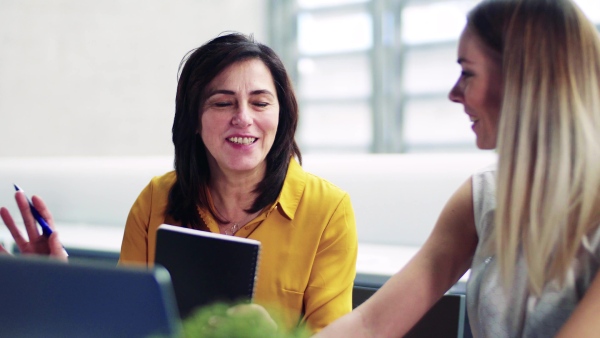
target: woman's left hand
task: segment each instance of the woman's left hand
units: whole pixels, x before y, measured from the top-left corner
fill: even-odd
[[[266,326],[271,328],[275,331],[278,327],[277,323],[273,319],[269,314],[265,308],[259,305],[254,303],[248,304],[239,304],[231,307],[227,310],[227,314],[231,317],[253,317],[261,319],[265,324]]]
[[[67,261],[68,256],[61,243],[56,232],[51,214],[42,199],[36,196],[32,196],[32,203],[49,225],[53,232],[49,237],[42,236],[36,225],[36,221],[32,214],[26,196],[21,192],[16,192],[15,198],[21,214],[29,240],[25,239],[16,225],[9,211],[4,207],[0,208],[0,216],[11,234],[21,254],[29,254],[48,255],[60,260]],[[0,253],[9,254],[7,250],[0,245]]]

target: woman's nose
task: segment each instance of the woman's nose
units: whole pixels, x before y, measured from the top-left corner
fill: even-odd
[[[457,103],[461,103],[463,102],[463,98],[462,91],[458,80],[455,84],[451,89],[448,95],[449,100],[450,100]]]
[[[252,124],[252,119],[248,106],[245,104],[240,104],[234,115],[232,119],[232,123],[234,126],[241,127],[246,127]]]

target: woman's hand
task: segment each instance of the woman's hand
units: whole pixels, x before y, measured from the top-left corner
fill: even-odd
[[[269,327],[273,329],[273,330],[277,330],[278,326],[271,316],[269,314],[265,308],[257,304],[252,303],[248,304],[239,304],[232,307],[227,310],[227,314],[231,317],[241,317],[239,318],[247,317],[251,317],[258,318]]]
[[[52,216],[42,199],[36,196],[32,196],[32,202],[34,206],[39,212],[42,217],[46,220],[53,232],[49,237],[42,236],[36,224],[36,221],[31,212],[27,199],[21,191],[15,193],[15,198],[21,214],[29,240],[25,239],[16,225],[9,211],[5,207],[0,208],[0,216],[11,234],[19,250],[23,254],[29,254],[48,255],[60,260],[67,261],[68,255],[60,242],[54,226]],[[0,253],[9,254],[7,250],[0,245]]]

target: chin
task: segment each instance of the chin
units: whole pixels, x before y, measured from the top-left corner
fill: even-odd
[[[481,149],[482,150],[492,150],[496,148],[496,145],[494,144],[489,143],[477,142],[477,148]]]
[[[265,164],[267,162],[263,161],[242,161],[244,162],[239,162],[231,165],[231,169],[238,171],[250,171],[255,170],[261,167],[261,165]]]

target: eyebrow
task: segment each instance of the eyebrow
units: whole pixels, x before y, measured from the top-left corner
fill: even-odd
[[[458,58],[457,63],[460,64],[466,63],[470,63],[472,62],[467,59],[463,57],[459,57],[461,58]]]
[[[210,97],[217,94],[231,95],[235,95],[235,92],[231,90],[221,89],[217,89],[219,90],[214,90],[209,93],[208,97]],[[261,95],[266,94],[275,97],[275,95],[268,90],[266,89],[261,89],[257,90],[250,91],[250,95]]]

